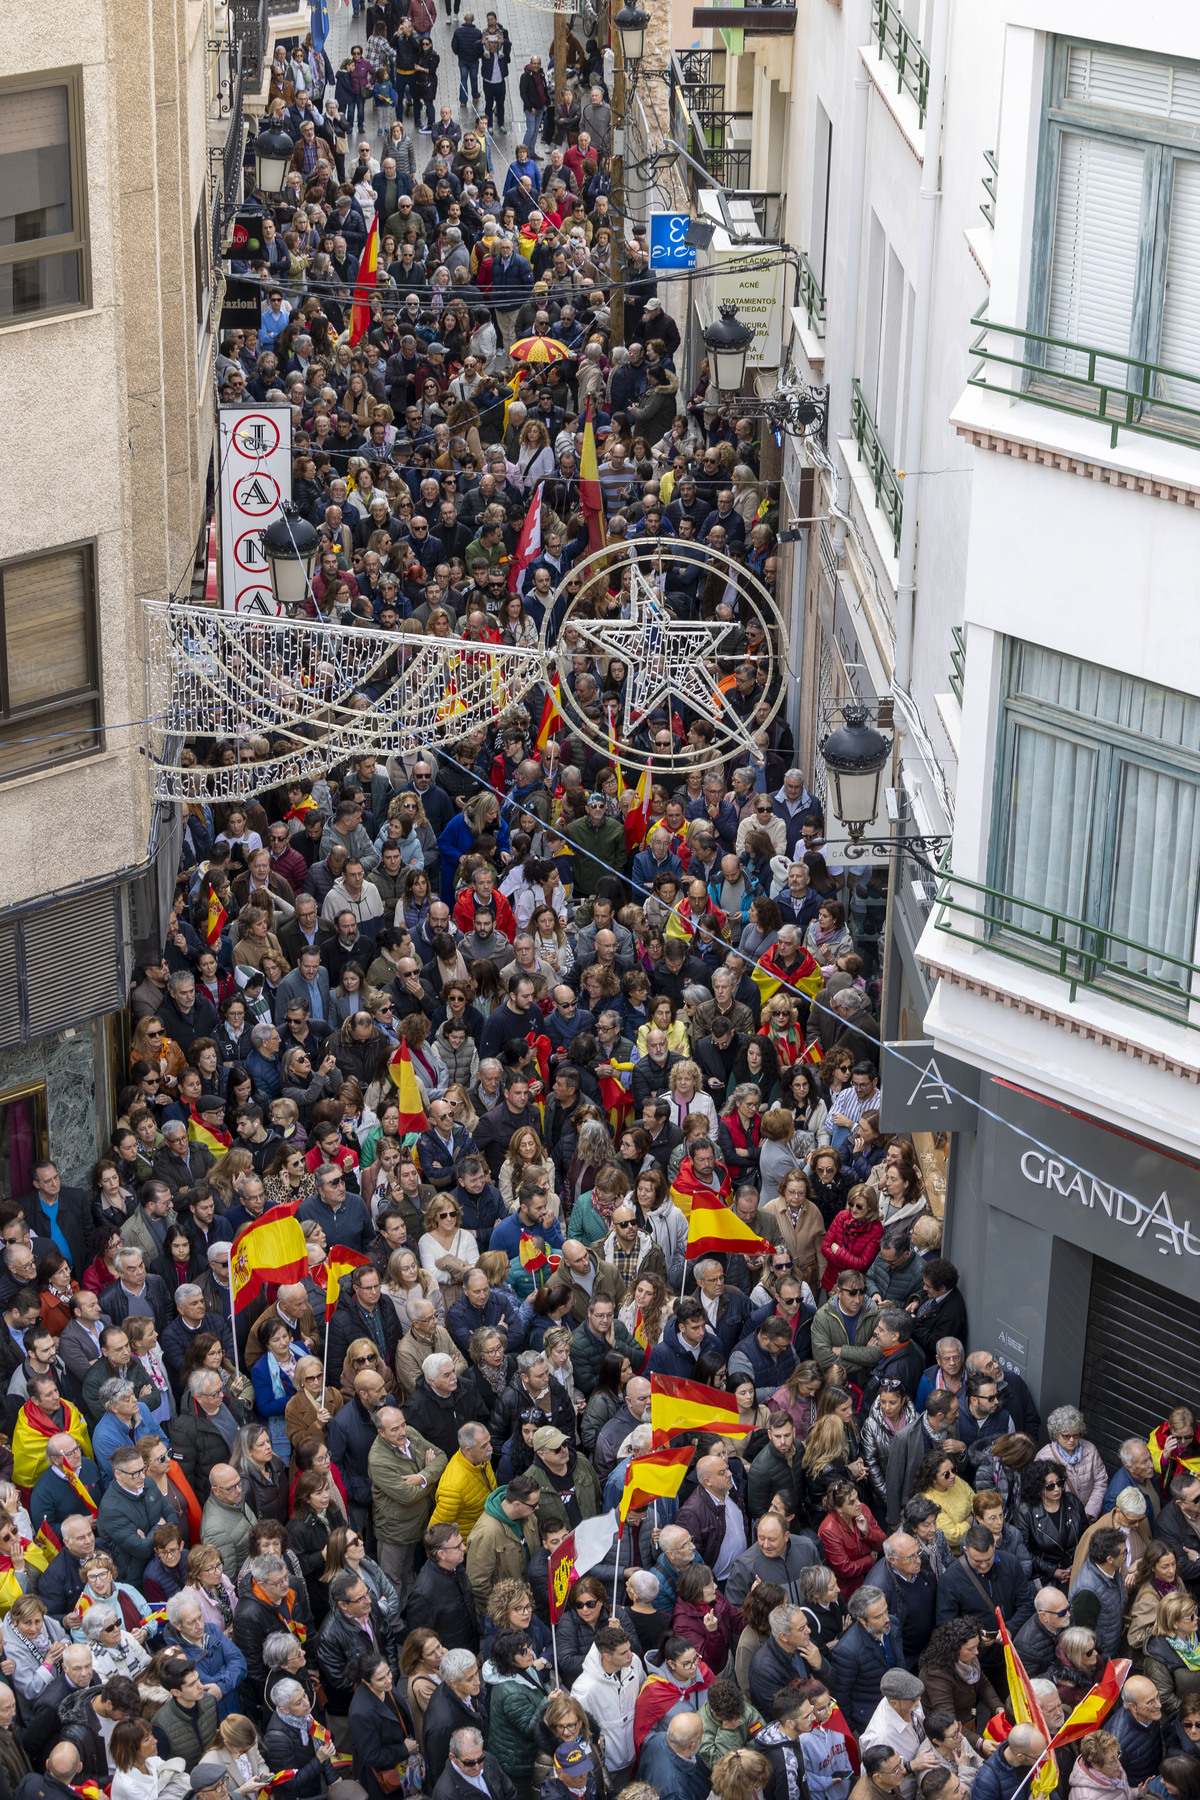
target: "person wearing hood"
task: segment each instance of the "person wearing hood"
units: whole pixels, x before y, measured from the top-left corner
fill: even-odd
[[[644,1680],[644,1669],[627,1632],[619,1624],[602,1627],[586,1657],[582,1673],[571,1686],[572,1697],[584,1707],[596,1723],[604,1740],[604,1759],[610,1790],[619,1791],[629,1778],[638,1759],[634,1739],[634,1722],[637,1699]]]
[[[681,1635],[671,1634],[658,1650],[648,1653],[646,1660],[646,1678],[637,1697],[634,1722],[634,1743],[639,1755],[649,1735],[666,1722],[684,1712],[697,1713],[703,1697],[714,1680],[713,1671],[703,1659],[693,1643]]]
[[[480,1617],[486,1613],[488,1597],[496,1581],[505,1577],[524,1578],[531,1552],[537,1548],[536,1519],[541,1492],[540,1484],[529,1473],[516,1476],[504,1486],[495,1488],[486,1501],[483,1512],[471,1531],[467,1552],[466,1568]]]
[[[547,1659],[539,1656],[527,1632],[508,1628],[498,1633],[482,1673],[489,1690],[489,1715],[488,1740],[490,1751],[522,1793],[529,1791],[536,1749],[535,1725],[549,1698],[550,1684],[546,1675]]]

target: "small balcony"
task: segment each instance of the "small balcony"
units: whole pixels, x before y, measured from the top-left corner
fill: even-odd
[[[852,385],[851,428],[860,464],[864,466],[874,497],[874,504],[885,521],[892,540],[894,555],[899,555],[903,505],[902,485],[883,444],[859,382],[855,379]]]
[[[1200,1032],[1200,965],[1158,947],[1127,938],[1096,924],[958,875],[949,868],[949,851],[941,866],[932,922],[932,939],[951,939],[1051,976],[1065,985],[1064,1001],[1072,1003],[1089,994],[1104,996],[1169,1023]]]
[[[969,385],[1073,416],[1096,421],[1110,430],[1110,447],[1115,449],[1121,433],[1131,433],[1193,448],[1200,444],[1200,376],[1116,351],[991,322],[984,307],[971,319],[978,332],[969,349],[974,361],[968,376]]]
[[[904,21],[900,7],[891,0],[873,0],[872,17],[872,35],[877,48],[879,59],[888,61],[896,73],[896,93],[906,93],[917,107],[921,129],[925,124],[928,102],[930,74],[929,64],[916,34]]]
[[[268,0],[231,0],[230,13],[233,35],[243,46],[243,74],[246,88],[254,93],[262,86],[266,72],[270,29]]]

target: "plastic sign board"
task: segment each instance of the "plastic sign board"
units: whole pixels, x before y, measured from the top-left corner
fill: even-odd
[[[691,221],[690,215],[682,213],[653,213],[650,218],[650,267],[655,268],[693,269],[696,265],[697,255],[695,247],[687,245],[684,240]]]
[[[263,532],[280,514],[281,502],[291,500],[292,418],[290,405],[257,404],[219,407],[218,428],[219,483],[218,488],[221,554],[222,602],[224,610],[276,617],[278,612],[271,585],[269,565],[263,550]]]

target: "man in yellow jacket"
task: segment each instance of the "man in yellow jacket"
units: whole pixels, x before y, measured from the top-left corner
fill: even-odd
[[[448,1464],[444,1452],[430,1444],[408,1425],[400,1408],[386,1405],[375,1416],[377,1435],[367,1458],[372,1492],[372,1508],[380,1566],[397,1589],[402,1609],[412,1584],[414,1552],[426,1529],[431,1501]]]
[[[458,1432],[459,1449],[449,1461],[438,1485],[436,1503],[430,1524],[455,1523],[459,1528],[464,1544],[483,1512],[489,1496],[496,1488],[496,1480],[490,1464],[492,1445],[487,1427],[478,1423],[467,1423]]]
[[[34,1484],[48,1466],[47,1447],[50,1439],[61,1433],[68,1433],[78,1441],[86,1457],[91,1458],[93,1453],[89,1433],[81,1414],[60,1396],[56,1381],[52,1375],[31,1375],[27,1382],[28,1396],[18,1415],[12,1438],[12,1448],[14,1465],[13,1480],[27,1505]]]

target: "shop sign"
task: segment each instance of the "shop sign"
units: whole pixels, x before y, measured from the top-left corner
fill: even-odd
[[[976,1129],[979,1070],[937,1050],[931,1040],[920,1039],[885,1043],[881,1046],[881,1127],[885,1133],[941,1132]]]

